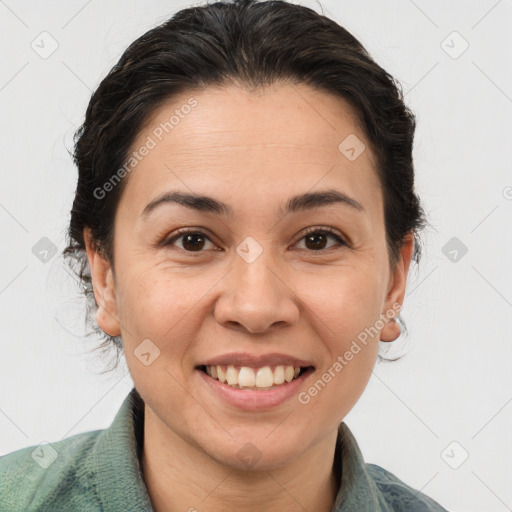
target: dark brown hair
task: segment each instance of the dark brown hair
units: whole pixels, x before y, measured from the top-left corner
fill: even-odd
[[[95,248],[114,265],[112,252],[114,215],[127,178],[123,179],[106,194],[97,193],[126,162],[133,141],[147,120],[160,104],[178,94],[232,82],[251,89],[277,83],[302,83],[347,100],[354,109],[370,143],[383,193],[386,236],[390,266],[394,267],[407,234],[412,233],[415,239],[414,259],[418,264],[420,257],[419,231],[426,225],[426,218],[414,189],[414,171],[412,157],[415,117],[405,105],[400,84],[372,59],[358,40],[336,22],[308,8],[283,1],[234,0],[218,2],[181,10],[162,24],[148,31],[130,45],[93,94],[88,106],[84,122],[75,134],[74,162],[78,168],[78,183],[71,213],[67,247],[63,253],[78,276],[89,302],[89,313],[96,308],[83,235],[84,227],[90,227]],[[99,349],[114,345],[121,351],[121,341],[106,335],[96,326],[94,331],[105,339]]]

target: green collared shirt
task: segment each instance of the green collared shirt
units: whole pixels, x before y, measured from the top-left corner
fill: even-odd
[[[72,511],[89,512],[130,512],[153,511],[141,470],[144,418],[144,402],[134,387],[124,401],[114,420],[109,428],[80,434],[52,443],[47,443],[18,450],[0,458],[0,512],[68,512]],[[332,512],[397,512],[447,511],[436,502],[410,487],[389,472],[378,466],[365,463],[357,443],[345,423],[340,423],[335,453],[335,465],[336,475],[341,476],[340,487]]]

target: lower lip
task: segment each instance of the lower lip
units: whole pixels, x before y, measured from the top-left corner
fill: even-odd
[[[309,376],[314,372],[314,368],[310,368],[299,377],[288,383],[281,384],[273,389],[260,391],[234,388],[211,377],[199,369],[195,370],[214,393],[218,396],[225,402],[239,409],[250,411],[269,409],[282,404],[297,394],[299,390]]]

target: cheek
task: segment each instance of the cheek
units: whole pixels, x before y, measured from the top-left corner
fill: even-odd
[[[311,279],[299,294],[307,306],[306,311],[317,335],[322,341],[327,356],[317,378],[315,388],[311,390],[312,396],[321,395],[325,397],[317,402],[329,401],[335,411],[339,411],[339,405],[343,404],[346,413],[364,390],[371,375],[377,356],[380,337],[376,325],[381,312],[382,300],[382,290],[375,284],[379,281],[370,275],[354,268],[339,270],[325,286],[311,287]]]
[[[122,280],[123,285],[118,295],[119,311],[119,317],[128,342],[132,346],[147,338],[152,340],[162,351],[170,347],[165,346],[171,344],[174,354],[180,351],[180,340],[187,340],[187,331],[196,329],[200,323],[196,318],[200,311],[200,302],[205,293],[212,286],[207,279],[188,278],[182,274],[178,276],[176,272],[162,272],[156,267],[149,269],[133,265],[130,273],[125,274]]]
[[[363,342],[351,337],[344,338],[342,333],[337,341],[331,345],[330,356],[323,367],[319,369],[314,379],[310,380],[307,387],[298,394],[298,402],[304,407],[308,423],[312,425],[320,418],[326,419],[334,428],[349,412],[357,402],[369,382],[376,359],[378,350],[378,340],[369,338]]]
[[[351,265],[350,267],[337,268],[330,274],[314,280],[309,276],[297,280],[296,294],[305,304],[307,308],[320,322],[326,335],[325,339],[329,339],[329,344],[333,349],[342,350],[347,342],[369,326],[373,325],[381,312],[382,302],[382,292],[375,275],[371,275]]]

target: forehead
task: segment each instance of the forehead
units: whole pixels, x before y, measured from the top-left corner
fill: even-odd
[[[139,151],[143,146],[152,147],[130,172],[125,194],[131,207],[141,211],[147,202],[167,189],[179,189],[196,193],[215,192],[227,202],[240,196],[243,202],[250,198],[252,204],[280,199],[315,188],[316,183],[321,188],[336,187],[368,204],[368,208],[380,206],[373,196],[380,191],[372,154],[353,108],[345,100],[314,89],[304,84],[283,84],[249,91],[236,85],[208,88],[201,91],[189,91],[164,102],[152,114],[133,143],[131,151]],[[359,152],[366,145],[365,150],[355,159],[348,158],[342,151],[346,140]]]
[[[355,109],[345,100],[302,84],[279,84],[250,90],[231,84],[222,86],[209,87],[201,91],[191,91],[166,101],[154,111],[144,126],[143,135],[155,132],[159,143],[164,138],[164,143],[185,148],[192,137],[201,137],[206,150],[231,146],[247,147],[259,144],[301,146],[319,151],[337,149],[339,142],[349,134],[356,134],[364,138]]]

